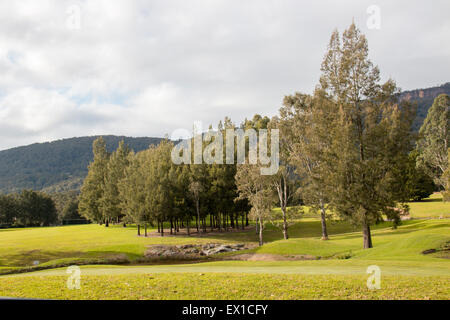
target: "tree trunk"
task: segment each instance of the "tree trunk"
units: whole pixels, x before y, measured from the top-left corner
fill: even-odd
[[[259,246],[262,246],[263,244],[263,228],[262,221],[263,220],[259,219]]]
[[[248,213],[245,214],[246,222],[245,226],[249,226],[249,224]]]
[[[277,187],[278,197],[279,195],[280,206],[282,211],[283,221],[282,232],[285,240],[289,239],[288,238],[288,234],[287,213],[287,205],[288,197],[287,193],[288,193],[286,180],[287,180],[284,174],[281,178],[279,186]]]
[[[283,235],[285,240],[287,240],[289,238],[288,233],[287,216],[286,211],[286,206],[284,206],[282,207],[283,221]]]
[[[329,240],[328,235],[326,223],[326,211],[322,199],[320,203],[321,209],[321,218],[322,236],[322,240]]]
[[[187,228],[187,235],[190,236],[190,220],[188,217],[186,226]]]
[[[195,219],[196,219],[196,223],[197,233],[199,233],[199,222],[200,218],[199,205],[198,198],[196,201],[196,211],[197,215]]]
[[[145,237],[147,237],[147,225],[145,222],[144,226],[145,232]]]
[[[161,235],[163,238],[164,234],[164,221],[162,220],[160,221],[161,227]]]
[[[373,247],[372,244],[371,233],[369,224],[365,221],[363,223],[363,233],[364,249],[372,248]]]
[[[109,227],[109,221],[107,218],[105,222],[105,227]]]
[[[199,204],[199,200],[197,199],[196,203],[197,219],[197,232],[200,233],[199,227],[200,221],[200,217]]]
[[[137,235],[140,236],[140,226],[138,223],[138,227],[137,225],[138,229],[137,230]]]

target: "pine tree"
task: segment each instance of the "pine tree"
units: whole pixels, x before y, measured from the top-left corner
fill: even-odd
[[[418,150],[412,150],[408,157],[408,160],[405,167],[405,171],[403,174],[405,181],[403,185],[405,186],[408,200],[419,201],[430,196],[435,189],[435,185],[432,178],[428,175],[422,167],[417,165],[417,159],[419,155]]]
[[[450,201],[450,163],[449,164],[446,170],[443,175],[443,179],[445,184],[445,190],[443,193],[443,201],[447,201],[446,202]],[[450,162],[450,147],[448,150],[448,161]]]
[[[145,179],[143,173],[145,169],[144,164],[146,151],[143,151],[136,154],[132,153],[128,153],[128,165],[125,170],[124,176],[118,183],[118,188],[120,199],[120,205],[121,211],[125,214],[124,221],[128,223],[135,223],[138,227],[137,234],[140,235],[140,226],[146,222],[146,205],[145,200],[146,196]]]
[[[322,66],[321,88],[327,93],[335,108],[332,114],[337,116],[330,121],[330,129],[332,133],[332,144],[326,155],[324,163],[328,166],[325,186],[331,209],[336,213],[362,227],[364,248],[372,248],[370,226],[382,220],[384,215],[399,224],[399,211],[394,208],[406,198],[399,187],[402,181],[401,173],[413,143],[411,128],[415,110],[408,102],[398,102],[398,89],[391,79],[381,86],[379,83],[380,78],[378,68],[374,66],[368,58],[368,47],[367,40],[353,24],[344,32],[341,45],[337,32],[333,33],[331,44]]]
[[[100,202],[102,215],[106,221],[118,221],[121,215],[121,208],[120,203],[121,201],[118,188],[119,181],[123,179],[125,175],[125,171],[128,165],[128,157],[130,150],[124,143],[124,141],[121,141],[116,151],[113,152],[109,158],[106,169],[102,196]]]
[[[94,161],[89,164],[88,170],[88,174],[83,183],[81,190],[79,205],[79,211],[81,215],[88,219],[98,223],[106,222],[101,209],[101,200],[103,196],[103,192],[105,183],[105,179],[109,155],[106,149],[106,145],[105,141],[101,136],[93,142]]]

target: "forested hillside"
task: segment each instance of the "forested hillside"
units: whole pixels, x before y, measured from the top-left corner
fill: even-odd
[[[419,89],[408,91],[402,92],[401,97],[408,100],[418,102],[417,116],[415,121],[413,125],[413,128],[418,131],[423,122],[427,115],[428,111],[432,104],[434,99],[440,94],[444,93],[450,95],[450,81],[440,86],[423,89]]]
[[[98,136],[64,139],[45,143],[39,143],[0,151],[0,193],[8,193],[18,191],[24,188],[38,190],[44,190],[48,192],[53,192],[79,189],[83,180],[87,173],[87,167],[89,163],[93,159],[92,148],[92,143]],[[110,135],[112,136],[104,136],[107,146],[108,151],[112,151],[117,148],[119,141],[124,140],[130,147],[133,151],[140,151],[147,148],[151,144],[157,144],[162,138],[156,138],[142,137],[136,138]]]

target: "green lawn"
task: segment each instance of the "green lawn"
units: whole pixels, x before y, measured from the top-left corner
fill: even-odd
[[[80,259],[113,259],[123,257],[133,260],[142,256],[147,245],[154,244],[174,244],[207,242],[209,239],[178,237],[136,237],[136,228],[132,226],[125,227],[112,225],[108,228],[94,224],[89,225],[83,225],[37,228],[0,229],[0,262],[0,266],[32,266],[34,261],[45,262],[55,262]]]
[[[435,193],[428,198],[418,202],[409,202],[410,209],[410,213],[411,217],[416,218],[450,218],[450,202],[442,202],[442,195],[439,193]]]
[[[257,236],[253,229],[243,232],[224,233],[199,237],[136,237],[136,227],[88,225],[0,230],[0,273],[15,268],[31,267],[34,261],[39,260],[39,266],[80,263],[91,264],[81,267],[81,290],[69,290],[66,286],[67,277],[66,268],[50,269],[22,274],[0,276],[0,296],[66,299],[281,299],[450,299],[450,260],[446,251],[425,255],[421,252],[428,249],[439,249],[450,242],[450,219],[415,219],[405,222],[395,230],[388,221],[372,227],[374,249],[363,250],[360,230],[343,221],[328,222],[330,241],[320,241],[320,221],[312,216],[302,219],[289,230],[290,240],[283,240],[279,229],[269,226],[264,232],[265,245],[245,252],[291,258],[299,255],[310,255],[319,260],[273,261],[218,261],[189,264],[163,265],[105,265],[120,262],[120,258],[126,258],[132,262],[141,257],[147,245],[211,242],[257,242]],[[367,270],[368,265],[378,265],[382,273],[382,289],[374,291],[366,288]],[[412,213],[430,217],[434,214],[411,203]],[[428,204],[447,205],[437,201],[427,201],[416,205]]]
[[[30,277],[26,278],[12,277],[0,278],[0,295],[33,298],[66,299],[404,299],[450,299],[450,295],[448,283],[450,278],[443,276],[382,276],[380,290],[369,290],[366,286],[367,276],[359,275],[313,275],[291,274],[246,274],[224,273],[162,273],[158,274],[133,274],[82,276],[80,289],[69,290],[66,286],[67,276]]]
[[[256,252],[261,253],[294,255],[305,254],[319,256],[326,258],[332,257],[341,258],[346,255],[350,255],[352,259],[391,260],[419,260],[434,259],[430,257],[422,255],[421,252],[427,249],[437,248],[442,244],[450,240],[450,221],[446,219],[440,220],[416,220],[404,221],[402,225],[395,230],[390,227],[385,223],[373,228],[373,242],[374,248],[367,250],[362,250],[362,239],[360,231],[331,235],[329,241],[323,241],[318,237],[301,237],[271,242],[260,248],[256,248]]]
[[[242,242],[257,243],[257,236],[253,230],[242,232],[225,233],[198,237],[177,236],[155,237],[136,237],[136,228],[132,226],[125,228],[121,226],[113,226],[107,227],[92,224],[86,225],[38,228],[10,229],[0,229],[0,273],[3,267],[31,267],[35,261],[39,261],[39,266],[65,264],[72,262],[92,264],[102,262],[114,263],[126,259],[133,261],[142,257],[147,246],[153,244],[174,244],[212,242]],[[258,250],[279,254],[307,254],[330,255],[352,249],[360,248],[362,242],[359,230],[355,228],[346,222],[330,222],[328,228],[333,241],[327,242],[321,242],[318,237],[320,236],[320,222],[314,218],[305,218],[289,229],[291,239],[287,243],[287,250],[285,247],[280,230],[274,227],[268,226],[264,232],[264,240],[270,243]],[[390,233],[390,223],[383,223],[372,228],[376,230],[385,230],[384,232]],[[316,243],[322,244],[317,247]]]

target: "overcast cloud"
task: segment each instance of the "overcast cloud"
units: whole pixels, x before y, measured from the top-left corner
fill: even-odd
[[[449,0],[417,1],[334,1],[244,0],[204,1],[182,0],[178,1],[102,0],[97,1],[1,0],[0,6],[0,149],[63,138],[99,134],[109,134],[133,136],[163,136],[178,128],[189,129],[194,121],[202,121],[205,125],[214,124],[227,115],[237,124],[256,113],[272,116],[277,113],[284,95],[299,91],[310,93],[318,81],[320,65],[331,33],[336,27],[341,31],[354,20],[368,38],[371,58],[380,67],[384,80],[391,76],[403,90],[433,86],[450,81],[450,4]],[[377,4],[381,10],[381,29],[368,29],[366,22],[369,17],[367,7]]]

